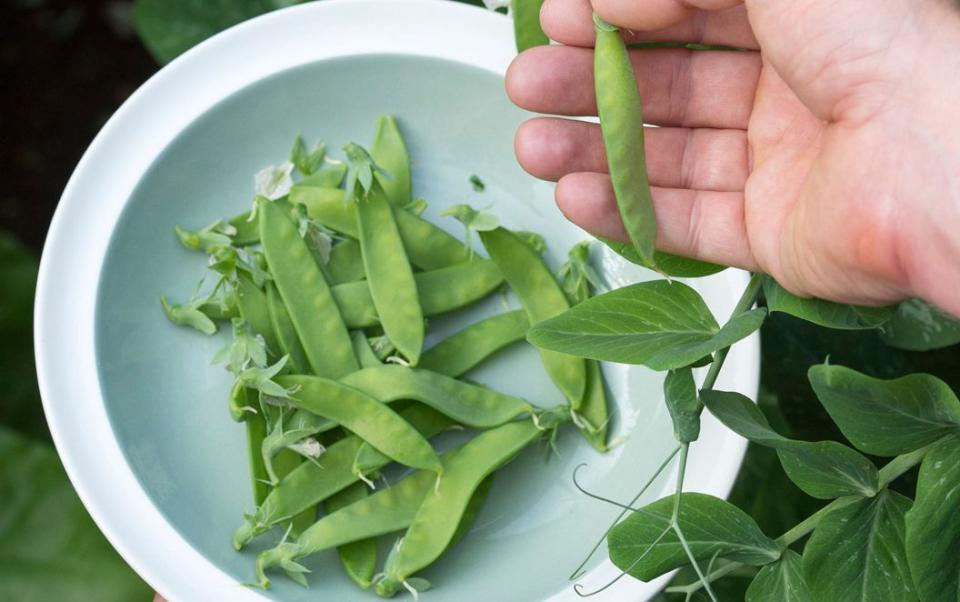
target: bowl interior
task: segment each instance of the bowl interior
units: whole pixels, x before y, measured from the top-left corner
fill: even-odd
[[[452,204],[464,202],[490,207],[510,227],[541,232],[549,242],[548,261],[555,269],[564,261],[567,249],[585,235],[563,219],[552,202],[552,186],[535,180],[518,169],[512,149],[513,131],[526,115],[507,101],[501,76],[457,63],[410,55],[381,55],[324,60],[284,71],[239,91],[208,111],[175,139],[142,178],[115,229],[101,275],[96,312],[96,356],[102,391],[115,434],[142,486],[172,526],[205,557],[242,584],[253,581],[253,558],[261,543],[239,554],[230,547],[231,534],[252,507],[243,427],[231,421],[225,408],[230,375],[209,360],[228,338],[223,332],[211,338],[169,324],[160,308],[160,294],[184,301],[204,271],[204,256],[182,249],[173,233],[174,225],[196,228],[247,209],[252,200],[254,172],[285,160],[295,135],[324,140],[334,152],[350,140],[369,145],[378,114],[397,114],[413,161],[415,193],[430,202],[426,216],[460,236],[459,223],[437,214]],[[498,475],[487,505],[467,538],[423,575],[437,587],[425,596],[437,600],[539,600],[570,590],[565,578],[618,511],[577,493],[570,480],[575,465],[589,463],[585,481],[607,495],[626,500],[673,447],[668,418],[661,409],[660,377],[646,369],[604,366],[616,411],[613,437],[628,434],[624,443],[606,455],[596,454],[569,428],[558,442],[559,455],[548,454],[543,445],[527,451]],[[476,380],[547,406],[560,402],[560,396],[548,380],[532,347],[520,344],[499,355],[470,376]],[[278,575],[266,596],[277,600],[375,600],[372,592],[359,592],[340,570],[333,552],[309,559],[311,590],[302,589]],[[482,316],[503,310],[504,298],[497,295],[476,307],[432,321],[428,344]],[[605,251],[594,248],[595,262],[613,285],[649,276]],[[730,278],[721,276],[697,284],[706,297],[728,312]],[[467,178],[474,173],[483,179],[487,190],[476,194]],[[717,455],[736,443],[719,439],[710,443]],[[665,481],[649,491],[648,500],[662,495]],[[261,540],[275,542],[281,534],[272,532]]]

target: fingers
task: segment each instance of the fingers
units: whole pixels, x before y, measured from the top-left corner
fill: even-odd
[[[738,2],[726,2],[727,5],[737,4],[729,8],[707,11],[696,11],[666,26],[651,28],[625,22],[624,17],[607,8],[608,2],[596,1],[597,5],[609,21],[625,28],[624,37],[629,42],[666,41],[730,46],[740,48],[757,49],[758,45],[748,21],[745,8]],[[594,46],[594,32],[591,14],[593,9],[587,0],[546,0],[541,11],[542,26],[549,37],[565,45]],[[626,4],[630,15],[640,10],[644,14],[650,14],[663,0],[653,3],[620,0],[619,4]],[[633,21],[644,22],[642,15]]]
[[[743,191],[748,173],[747,135],[740,130],[685,129],[679,128],[645,128],[645,142],[648,174],[652,185],[667,188],[706,190],[733,192]],[[524,123],[518,131],[515,144],[518,159],[522,167],[537,178],[555,181],[570,173],[581,172],[607,173],[608,169],[600,128],[594,123],[553,118],[537,118]]]
[[[647,123],[666,126],[746,129],[761,68],[759,54],[751,52],[695,52],[681,49],[631,50],[630,55],[636,73],[638,86],[644,105],[644,118]],[[532,49],[519,55],[510,66],[506,79],[507,91],[514,103],[525,109],[536,112],[576,116],[597,114],[593,75],[593,53],[591,49],[562,46],[545,46]]]
[[[758,269],[747,239],[744,217],[744,198],[742,193],[686,190],[667,188],[653,188],[653,196],[658,228],[657,246],[660,250],[701,260],[753,270]],[[556,190],[556,203],[567,218],[593,234],[623,241],[628,240],[620,218],[609,176],[595,173],[574,173],[561,178]]]
[[[645,0],[641,3],[634,0],[592,0],[593,9],[601,18],[624,28],[639,30],[653,30],[667,27],[681,23],[693,17],[700,11],[714,11],[731,7],[741,4],[743,0]]]

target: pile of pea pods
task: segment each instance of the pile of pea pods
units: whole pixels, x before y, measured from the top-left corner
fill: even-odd
[[[533,234],[512,232],[464,205],[489,259],[475,252],[469,243],[471,222],[466,219],[468,244],[421,217],[424,202],[412,198],[410,160],[395,117],[381,116],[369,151],[353,143],[345,147],[346,161],[331,160],[322,144],[310,149],[298,137],[289,162],[256,175],[258,193],[253,209],[195,231],[176,229],[183,245],[207,253],[216,285],[178,305],[160,298],[170,320],[210,335],[229,322],[233,340],[213,358],[236,377],[227,399],[231,416],[246,427],[255,507],[235,532],[232,545],[239,550],[268,531],[283,539],[256,557],[257,585],[269,587],[268,571],[278,569],[305,586],[307,569],[298,560],[335,547],[345,572],[360,587],[389,598],[403,588],[415,594],[430,586],[419,574],[465,535],[487,498],[494,472],[536,441],[554,437],[561,425],[572,422],[598,451],[607,450],[608,404],[601,370],[597,362],[541,350],[544,368],[568,403],[548,409],[460,378],[502,349],[524,341],[529,325],[552,317],[591,296],[597,279],[589,265],[587,244],[575,245],[568,261],[556,276],[542,260],[543,238]],[[475,322],[424,350],[429,317],[458,310],[507,287],[513,291],[523,307]],[[430,440],[450,429],[466,429],[473,437],[440,454]],[[378,557],[378,537],[397,537],[382,566]]]

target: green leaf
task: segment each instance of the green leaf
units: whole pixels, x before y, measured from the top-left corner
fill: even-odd
[[[144,44],[158,62],[165,64],[198,43],[219,32],[243,21],[276,9],[296,4],[298,0],[136,0],[134,4],[134,25]]]
[[[469,177],[469,181],[472,187],[475,192],[483,192],[486,187],[484,182],[479,176],[474,174]]]
[[[697,440],[700,432],[700,417],[703,407],[699,400],[691,368],[669,371],[664,381],[664,388],[665,402],[672,420],[675,438],[682,443],[689,443]]]
[[[683,493],[679,522],[693,556],[699,561],[708,561],[716,556],[753,565],[764,565],[777,560],[781,553],[781,546],[766,536],[746,513],[725,501],[708,495],[696,493]],[[671,496],[657,501],[632,514],[612,530],[608,539],[610,559],[618,567],[636,578],[647,581],[690,562],[670,524],[675,497]]]
[[[26,438],[0,427],[0,545],[0,599],[21,602],[43,602],[65,600],[96,600],[100,602],[126,602],[132,600],[149,600],[151,591],[123,561],[101,534],[86,512],[71,486],[52,447]]]
[[[909,499],[895,492],[884,490],[874,498],[860,500],[832,510],[823,516],[804,549],[803,560],[804,574],[815,600],[831,601],[896,602],[908,602],[916,599],[907,565],[904,546],[904,516],[912,503]]]
[[[924,459],[920,469],[915,503],[906,515],[906,542],[907,558],[914,583],[923,602],[955,602],[960,592],[960,513],[958,507],[960,490],[960,437],[951,437],[932,448]]]
[[[817,498],[828,499],[847,495],[874,496],[880,487],[877,468],[865,457],[854,450],[834,441],[809,442],[792,440],[784,437],[772,429],[761,411],[746,397],[737,393],[711,390],[703,390],[700,399],[714,415],[729,428],[753,442],[776,449],[784,469],[791,480],[807,494]]]
[[[814,600],[803,575],[801,556],[792,550],[787,549],[779,561],[762,568],[751,583],[746,593],[745,602],[813,602]]]
[[[45,439],[49,438],[38,391],[33,356],[33,308],[38,266],[36,258],[8,233],[0,231],[0,278],[4,284],[0,288],[0,335],[5,344],[0,348],[0,380],[3,384],[3,393],[0,397],[0,424],[8,425],[32,436]]]
[[[699,294],[691,288],[681,283],[660,280],[638,283],[592,298],[551,319],[535,324],[528,333],[528,340],[538,347],[562,353],[606,361],[645,365],[655,370],[667,370],[683,368],[718,350],[743,339],[760,327],[766,314],[765,309],[757,309],[740,314],[720,328]]]
[[[724,271],[725,266],[705,262],[658,251],[654,255],[656,266],[649,266],[641,259],[631,244],[600,237],[596,238],[616,253],[631,263],[656,270],[669,277],[686,278],[704,277]]]
[[[896,307],[870,307],[841,304],[815,298],[802,298],[794,295],[782,287],[773,279],[768,276],[764,278],[763,289],[768,309],[772,312],[782,312],[825,327],[844,330],[876,329],[890,319],[895,311]]]
[[[913,374],[893,380],[884,380],[871,377],[845,367],[825,364],[811,367],[808,374],[810,382],[820,401],[846,437],[858,448],[868,453],[883,456],[893,456],[910,452],[929,444],[952,432],[960,432],[960,402],[948,385],[936,377],[925,374]]]
[[[925,351],[943,348],[960,343],[960,320],[919,299],[913,299],[901,303],[892,318],[883,325],[881,337],[888,345],[905,350]]]

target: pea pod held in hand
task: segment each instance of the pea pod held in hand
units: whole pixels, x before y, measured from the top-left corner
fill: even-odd
[[[382,596],[392,596],[401,588],[409,577],[431,564],[444,552],[455,535],[474,492],[486,477],[509,461],[524,448],[540,436],[541,432],[532,422],[524,421],[504,425],[480,434],[451,456],[445,464],[445,470],[435,489],[427,493],[410,526],[387,560],[384,576],[376,585],[376,593]]]
[[[329,288],[305,241],[300,236],[297,227],[285,209],[275,203],[260,199],[259,212],[261,242],[274,280],[298,335],[313,373],[335,378],[356,370],[358,366],[347,329],[341,317]]]
[[[277,377],[276,382],[282,386],[296,391],[292,396],[292,402],[298,407],[338,423],[348,430],[360,437],[394,460],[411,467],[442,472],[439,459],[431,446],[419,432],[389,407],[356,389],[328,379],[310,376],[290,375]]]
[[[639,257],[649,266],[655,266],[656,218],[646,169],[642,107],[634,72],[625,44],[618,29],[594,15],[596,37],[594,71],[597,105],[610,174],[620,215],[627,233]]]
[[[488,253],[520,300],[533,325],[562,313],[570,307],[564,292],[542,259],[527,245],[506,229],[500,228],[479,233]],[[551,379],[568,400],[574,410],[580,409],[586,387],[586,368],[583,359],[540,348],[540,353],[543,364]]]

